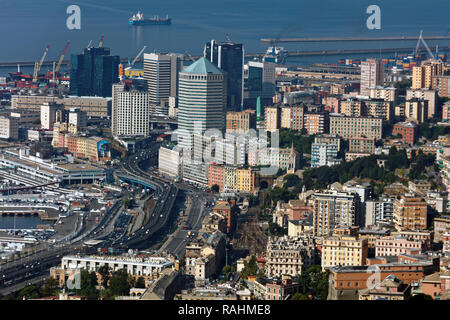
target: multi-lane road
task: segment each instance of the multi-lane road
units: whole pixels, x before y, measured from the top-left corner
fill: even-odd
[[[5,264],[0,267],[0,294],[6,295],[29,283],[33,283],[48,274],[51,267],[59,264],[62,256],[76,252],[85,253],[94,253],[97,248],[87,248],[82,245],[84,241],[92,239],[104,239],[104,245],[123,248],[130,248],[142,250],[150,248],[160,241],[162,234],[169,233],[170,228],[168,222],[179,213],[174,209],[177,199],[191,197],[193,204],[186,224],[190,226],[190,230],[178,229],[168,240],[164,249],[178,257],[183,255],[186,244],[189,240],[188,233],[194,236],[201,227],[201,223],[204,216],[209,213],[209,209],[215,200],[215,196],[185,183],[175,183],[160,177],[153,173],[143,169],[142,165],[147,162],[157,160],[159,143],[150,143],[145,150],[140,151],[128,157],[120,166],[115,168],[116,172],[133,180],[142,182],[153,187],[153,195],[156,203],[151,216],[142,227],[130,235],[124,236],[118,240],[111,237],[111,226],[123,210],[120,199],[109,209],[101,221],[88,231],[84,229],[72,240],[49,246],[44,250],[31,255],[25,260],[14,263]]]

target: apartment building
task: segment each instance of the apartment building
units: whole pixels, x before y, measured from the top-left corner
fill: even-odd
[[[356,194],[345,192],[339,192],[336,190],[325,190],[327,191],[314,193],[312,197],[313,205],[313,232],[314,236],[327,236],[331,235],[334,229],[339,226],[354,226],[360,224],[360,198],[358,194]]]
[[[438,96],[443,97],[450,98],[450,76],[446,75],[448,76],[436,76],[432,78],[432,89],[437,90]]]
[[[395,226],[398,231],[403,230],[423,230],[427,228],[427,204],[423,198],[419,197],[410,194],[400,195],[400,199],[395,199],[394,206],[394,222]]]
[[[396,123],[393,127],[393,135],[399,135],[399,133],[402,137],[402,141],[409,144],[414,145],[417,139],[418,131],[418,127],[416,123],[412,122],[398,122],[400,123]]]
[[[243,111],[237,112],[229,111],[226,115],[226,132],[229,133],[247,134],[250,129],[254,129],[256,126],[256,115],[255,110],[248,109]]]
[[[264,111],[264,119],[265,127],[267,131],[273,132],[280,129],[281,112],[279,107],[278,109],[277,105],[272,107],[266,107]]]
[[[382,237],[376,240],[375,247],[375,257],[392,256],[397,256],[401,254],[410,254],[414,255],[417,254],[421,254],[424,250],[424,244],[422,241],[394,235],[391,235],[386,237]]]
[[[437,102],[437,94],[435,90],[425,89],[408,89],[406,92],[406,99],[407,101],[416,98],[421,100],[422,99],[428,101],[428,111],[427,118],[431,118],[436,114]]]
[[[13,117],[4,116],[0,116],[0,139],[10,139],[17,140],[19,137],[19,128],[17,119]]]
[[[330,134],[338,135],[345,139],[353,137],[359,137],[364,136],[368,138],[372,138],[377,140],[382,138],[382,118],[366,117],[351,117],[340,115],[330,115]]]
[[[311,168],[315,168],[323,166],[332,166],[340,164],[342,160],[337,158],[338,156],[338,145],[331,143],[311,143]]]
[[[167,144],[169,145],[164,145],[159,148],[158,157],[158,166],[160,174],[175,179],[181,178],[182,172],[182,150],[172,144]]]
[[[360,239],[356,236],[349,235],[343,234],[345,235],[336,235],[324,238],[322,242],[322,255],[321,264],[323,270],[330,267],[339,266],[361,266],[365,265],[368,254],[368,239]]]
[[[313,238],[309,237],[301,237],[291,238],[283,237],[279,238],[269,239],[267,246],[267,250],[265,270],[266,276],[271,277],[280,277],[284,275],[289,275],[293,277],[299,275],[310,266],[314,264],[316,251]]]
[[[371,138],[363,137],[352,137],[348,139],[348,151],[352,153],[360,153],[373,154],[375,151],[375,139]]]
[[[408,121],[412,121],[418,124],[422,123],[428,119],[428,100],[421,99],[417,98],[413,98],[411,99],[406,101],[405,104],[405,116]]]
[[[324,143],[329,144],[333,144],[337,145],[337,151],[339,152],[341,149],[341,139],[339,136],[335,135],[325,134],[321,134],[323,135],[319,135],[315,136],[314,141],[314,143],[320,143],[318,144]]]

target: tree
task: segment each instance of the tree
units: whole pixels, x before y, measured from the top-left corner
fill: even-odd
[[[110,280],[109,289],[108,287],[110,296],[127,295],[129,295],[130,287],[131,287],[129,281],[128,277],[128,273],[124,270],[123,269],[121,270],[115,271]]]
[[[244,261],[244,267],[241,271],[241,278],[246,279],[250,276],[256,276],[259,268],[258,267],[255,256],[251,256],[250,260],[248,261]]]
[[[221,190],[220,189],[219,185],[215,184],[211,187],[211,191],[215,193],[217,193]]]
[[[310,300],[308,296],[304,294],[299,293],[295,293],[292,298],[292,300]]]
[[[42,296],[44,297],[51,296],[55,295],[58,287],[58,283],[56,279],[52,277],[48,277],[50,278],[46,279],[42,288]]]
[[[138,277],[136,282],[134,286],[136,288],[145,288],[145,279],[141,276],[142,277]]]
[[[100,275],[101,275],[102,279],[102,286],[105,288],[107,288],[109,279],[110,279],[110,272],[109,268],[105,265],[101,266],[97,270]]]
[[[97,300],[99,296],[99,292],[96,287],[97,283],[97,276],[95,272],[90,272],[86,270],[82,269],[80,273],[80,289],[76,290],[77,294],[84,296],[89,300]]]

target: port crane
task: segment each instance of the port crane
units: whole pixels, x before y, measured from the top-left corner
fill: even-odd
[[[101,37],[98,47],[101,48],[103,46],[104,36],[102,33]]]
[[[186,51],[185,53],[189,58],[192,62],[196,62],[195,61],[189,52]]]
[[[67,53],[68,48],[70,43],[70,41],[67,41],[66,45],[60,58],[54,72],[57,73],[59,70],[66,53]]]
[[[48,44],[45,49],[42,57],[40,61],[41,62],[35,62],[34,72],[33,77],[33,82],[37,82],[38,77],[38,73],[40,70],[42,66],[44,60],[48,52],[50,46]]]
[[[414,52],[414,58],[417,54],[417,52],[419,48],[420,42],[422,42],[426,49],[431,59],[433,59],[435,58],[432,52],[427,44],[423,38],[422,33],[423,35],[423,30],[421,30],[420,33],[416,46]]]
[[[128,70],[132,68],[132,67],[143,53],[147,47],[148,46],[144,46],[139,52],[132,62],[130,63],[129,64],[127,68],[125,69]]]

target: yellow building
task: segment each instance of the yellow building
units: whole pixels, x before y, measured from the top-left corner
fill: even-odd
[[[236,187],[237,191],[242,192],[244,192],[253,193],[255,189],[255,173],[252,169],[248,168],[250,169],[237,169],[236,172]]]
[[[413,73],[412,71],[413,76],[412,81],[412,89],[432,88],[433,77],[440,76],[444,74],[444,64],[441,60],[437,60],[429,59],[431,60],[424,61],[421,66],[417,66],[413,67]]]
[[[272,132],[278,130],[280,127],[280,111],[278,107],[266,107],[265,110],[264,121],[265,119],[265,127],[267,131],[271,131]]]
[[[322,243],[322,269],[337,266],[361,266],[366,265],[366,261],[368,254],[368,239],[358,239],[358,237],[352,235],[344,234],[338,235],[336,234],[332,236],[325,238]]]
[[[230,166],[226,166],[225,169],[224,186],[224,190],[227,191],[236,191],[237,181],[237,171],[236,167]]]
[[[425,230],[427,227],[427,204],[423,198],[419,197],[409,194],[405,195],[401,195],[400,199],[396,199],[394,205],[394,223],[397,230]]]
[[[285,107],[281,108],[281,128],[291,128],[291,108],[289,107]]]

